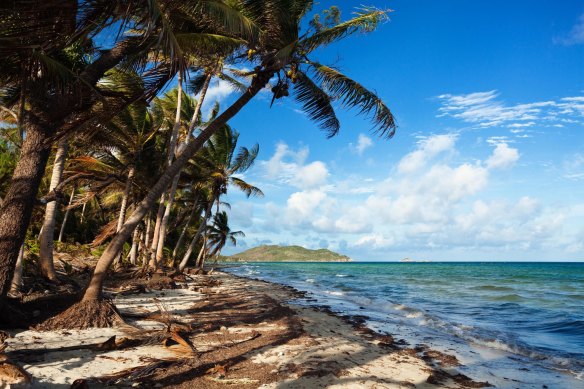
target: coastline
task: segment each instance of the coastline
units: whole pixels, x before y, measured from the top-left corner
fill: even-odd
[[[341,317],[323,308],[297,305],[294,300],[303,297],[303,293],[283,285],[240,277],[222,272],[216,272],[209,276],[195,276],[176,282],[176,289],[149,290],[145,293],[129,293],[126,286],[110,291],[115,302],[128,325],[113,329],[94,329],[83,331],[11,331],[12,338],[6,340],[8,357],[32,375],[34,387],[63,388],[80,379],[89,387],[101,387],[107,384],[122,387],[218,388],[228,386],[238,388],[317,388],[321,387],[348,388],[454,388],[485,387],[488,383],[475,381],[457,372],[457,358],[429,348],[411,348],[390,336],[376,333],[365,327],[359,317]]]

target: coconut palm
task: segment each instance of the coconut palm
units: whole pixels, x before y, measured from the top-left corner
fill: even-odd
[[[246,171],[253,165],[260,149],[257,144],[250,149],[243,147],[237,148],[239,133],[226,125],[213,135],[205,147],[194,156],[191,161],[193,178],[199,177],[206,179],[209,190],[209,198],[204,217],[183,258],[179,265],[179,270],[183,271],[186,266],[199,237],[203,234],[211,215],[211,208],[214,203],[219,207],[220,196],[226,194],[229,186],[235,187],[243,192],[248,196],[263,196],[263,192],[258,188],[237,177],[237,175]]]
[[[360,84],[332,68],[309,58],[315,50],[356,32],[370,32],[387,17],[387,11],[372,9],[360,10],[354,19],[318,31],[310,30],[301,36],[301,21],[312,6],[312,0],[289,0],[285,1],[267,0],[250,0],[241,3],[242,11],[262,30],[259,40],[246,40],[246,50],[237,59],[244,62],[248,57],[253,71],[240,73],[251,78],[248,88],[235,102],[208,124],[163,173],[150,191],[137,206],[122,228],[112,240],[99,259],[92,277],[81,302],[73,306],[62,315],[66,317],[76,317],[80,321],[78,310],[85,312],[82,325],[100,324],[92,322],[93,317],[112,309],[102,302],[102,288],[108,269],[137,225],[149,211],[174,177],[194,154],[200,150],[213,134],[219,130],[264,88],[274,75],[278,80],[272,90],[274,99],[286,97],[291,83],[296,98],[301,104],[301,108],[331,136],[337,133],[341,127],[331,103],[336,100],[346,107],[356,107],[361,114],[371,114],[375,132],[382,136],[391,137],[395,130],[393,115],[380,98]]]
[[[0,53],[3,59],[0,65],[0,82],[7,105],[19,105],[22,127],[26,133],[20,157],[0,213],[0,299],[6,294],[20,246],[27,230],[40,181],[43,175],[52,145],[61,136],[88,128],[94,128],[107,121],[113,113],[141,97],[152,98],[180,68],[185,69],[176,35],[172,31],[177,26],[169,22],[168,15],[180,14],[180,24],[190,29],[181,31],[192,35],[184,37],[200,47],[201,51],[218,48],[218,41],[224,44],[221,33],[230,30],[250,36],[250,22],[233,8],[218,1],[129,0],[122,3],[107,1],[48,0],[40,4],[27,1],[5,2],[0,5]],[[113,86],[102,88],[97,84],[108,71],[117,67],[138,69],[144,79],[146,93],[129,94]],[[99,55],[92,56],[91,39],[111,24],[118,24],[122,30],[112,47],[100,50]],[[77,74],[58,59],[77,44],[88,57],[95,59]]]
[[[245,237],[245,234],[241,231],[232,231],[229,225],[227,212],[223,211],[215,214],[213,219],[213,223],[208,227],[207,240],[207,246],[209,251],[208,258],[218,257],[222,249],[228,242],[235,246],[237,243],[237,237]],[[201,261],[198,265],[198,267],[203,267],[205,257],[203,256]]]

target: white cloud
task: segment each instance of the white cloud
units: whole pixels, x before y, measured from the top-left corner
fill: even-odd
[[[381,249],[388,249],[396,243],[395,239],[392,237],[386,237],[379,233],[374,233],[363,236],[352,245],[356,248],[372,249],[376,250]]]
[[[360,155],[362,155],[366,149],[372,146],[373,146],[373,142],[371,138],[363,134],[359,134],[358,140],[357,144],[355,148],[357,153]]]
[[[568,46],[580,44],[584,44],[584,13],[579,18],[577,23],[573,26],[571,30],[566,36],[554,39],[554,42],[560,44]]]
[[[456,140],[456,136],[452,134],[446,134],[444,135],[436,135],[425,138],[420,141],[417,150],[414,151],[406,155],[400,162],[398,166],[398,172],[406,174],[415,172],[424,167],[430,159],[443,152],[452,151]]]
[[[325,199],[326,195],[324,192],[316,190],[312,190],[310,191],[305,191],[293,193],[287,201],[288,209],[293,212],[297,212],[302,217],[310,216],[314,211],[321,201]]]
[[[219,80],[212,83],[209,87],[206,93],[205,99],[203,104],[205,109],[212,107],[217,100],[220,103],[226,99],[230,95],[236,91],[231,84],[223,80]]]
[[[499,100],[497,91],[491,91],[457,95],[449,94],[444,94],[437,97],[442,105],[439,109],[439,117],[452,117],[482,128],[498,126],[505,126],[511,128],[531,127],[538,123],[543,126],[556,124],[567,116],[580,119],[584,114],[584,96],[564,97],[557,101],[539,101],[528,103],[510,105]]]
[[[324,163],[320,161],[316,161],[311,163],[304,166],[298,168],[296,172],[295,176],[292,182],[297,186],[302,189],[309,189],[319,187],[325,184],[326,180],[329,175],[328,169]]]
[[[486,166],[490,169],[504,169],[512,167],[519,159],[519,154],[518,150],[514,148],[510,148],[506,143],[499,143],[494,150],[492,155],[488,158],[486,162]]]
[[[267,161],[259,161],[259,165],[263,168],[267,177],[273,179],[277,179],[283,183],[287,183],[293,180],[297,177],[299,169],[302,168],[309,154],[309,149],[306,147],[302,147],[296,151],[291,150],[287,144],[281,142],[277,144],[274,155]]]
[[[253,219],[260,233],[276,242],[284,240],[316,247],[324,238],[332,249],[340,249],[351,256],[361,259],[385,258],[394,260],[396,255],[423,258],[429,250],[433,253],[456,252],[460,255],[491,252],[502,253],[541,253],[548,249],[557,252],[580,252],[582,247],[578,240],[584,235],[584,230],[577,221],[584,216],[584,203],[579,212],[572,206],[545,206],[537,198],[520,193],[517,197],[500,198],[499,185],[491,192],[492,182],[496,182],[501,169],[509,169],[516,165],[522,155],[512,142],[515,136],[523,135],[530,130],[520,127],[508,136],[492,136],[485,142],[475,143],[473,147],[487,147],[492,153],[481,159],[468,159],[461,155],[464,150],[458,146],[458,140],[464,135],[441,134],[422,138],[396,165],[381,177],[367,177],[349,176],[338,181],[323,161],[308,161],[308,149],[302,148],[294,150],[281,143],[269,161],[264,161],[263,173],[286,177],[281,187],[289,190],[279,202],[265,205],[260,220]],[[584,159],[578,154],[566,160],[563,172],[575,174],[581,173]],[[461,103],[470,105],[473,101],[486,100],[488,96],[475,96]]]

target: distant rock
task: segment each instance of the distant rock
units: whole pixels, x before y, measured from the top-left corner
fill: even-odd
[[[312,250],[297,246],[262,245],[231,256],[222,256],[219,260],[229,262],[348,262],[352,260],[347,256],[325,249]]]
[[[411,259],[406,257],[401,260],[400,261],[400,262],[409,263],[413,263],[424,262],[422,263],[428,262],[432,262],[429,260],[417,260]]]

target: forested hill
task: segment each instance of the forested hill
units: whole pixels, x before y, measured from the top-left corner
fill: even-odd
[[[284,262],[288,261],[309,262],[348,262],[352,260],[347,256],[336,253],[326,249],[311,250],[298,246],[290,246],[262,245],[231,256],[222,257],[223,261],[234,262],[248,261],[251,262]]]

